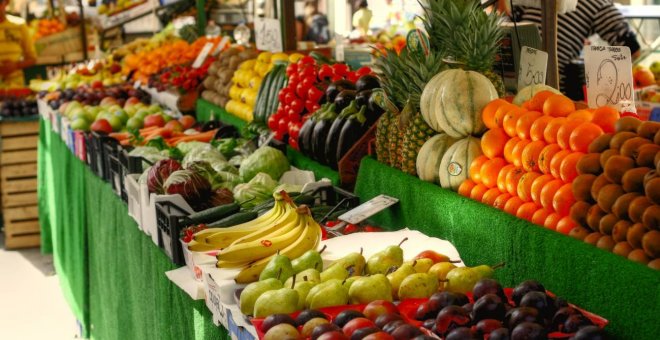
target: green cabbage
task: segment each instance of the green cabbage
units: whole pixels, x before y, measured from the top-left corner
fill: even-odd
[[[212,148],[210,144],[204,142],[196,141],[192,141],[190,142],[183,142],[178,144],[177,147],[184,155],[186,155],[191,152],[200,149],[210,149]]]
[[[162,151],[154,147],[144,146],[137,146],[127,154],[133,157],[141,157],[143,158],[152,164],[157,162],[161,160],[169,158],[167,150]],[[142,162],[143,169],[150,167],[150,164],[146,162]]]
[[[258,173],[249,183],[239,184],[233,190],[234,197],[236,201],[242,203],[242,208],[251,208],[269,199],[278,183],[267,174],[263,173]]]
[[[217,162],[226,162],[226,160],[219,151],[211,148],[199,148],[191,151],[184,156],[182,163],[185,169],[191,164],[196,161]]]
[[[278,181],[284,172],[288,171],[290,166],[287,158],[282,152],[274,148],[267,146],[265,146],[258,149],[241,163],[239,172],[244,181],[249,181],[259,173],[266,173],[273,179]]]
[[[211,161],[209,162],[212,168],[217,172],[229,172],[238,175],[239,173],[237,168],[229,163],[230,162],[226,162],[215,160],[216,161]]]
[[[289,184],[283,183],[285,184],[281,184],[274,189],[274,192],[279,192],[283,190],[288,193],[299,193],[302,191],[303,185]]]

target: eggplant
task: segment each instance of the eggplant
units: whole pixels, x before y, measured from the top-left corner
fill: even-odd
[[[369,100],[371,96],[372,91],[370,90],[365,90],[357,92],[355,100],[356,100],[358,107],[367,106],[369,102]]]
[[[318,117],[313,129],[311,136],[311,152],[309,155],[314,159],[322,163],[325,163],[325,144],[328,133],[332,125],[333,121],[337,116],[335,112],[335,105],[330,105],[328,109],[326,110]]]
[[[339,138],[342,129],[348,118],[349,117],[358,113],[358,106],[357,101],[353,101],[350,105],[343,110],[341,112],[334,121],[331,126],[325,141],[325,162],[335,170],[337,167],[338,159],[336,159]]]
[[[301,127],[299,134],[298,143],[300,151],[304,154],[308,154],[310,149],[310,144],[312,132],[314,128],[315,122],[314,117],[310,117]]]
[[[341,111],[350,105],[356,98],[356,92],[353,90],[342,90],[336,97],[334,102],[337,111]]]
[[[359,92],[366,90],[370,90],[375,88],[379,88],[381,86],[379,80],[376,76],[369,74],[361,76],[356,82],[355,85],[355,89]]]
[[[361,139],[368,128],[365,115],[366,107],[363,106],[359,112],[349,118],[342,128],[338,142],[337,155],[337,160],[340,161],[353,146]]]
[[[342,91],[347,89],[351,90],[355,90],[355,84],[347,80],[338,80],[330,84],[327,88],[325,92],[327,102],[333,102],[338,94]]]

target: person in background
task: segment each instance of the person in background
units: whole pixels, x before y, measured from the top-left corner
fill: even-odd
[[[365,0],[361,0],[359,3],[358,9],[353,15],[352,20],[352,24],[355,29],[359,32],[362,37],[368,35],[371,20],[373,15],[371,10],[368,7],[368,2]]]
[[[7,14],[7,8],[9,4],[9,0],[0,0],[0,87],[11,88],[23,87],[25,83],[23,72],[22,70],[36,64],[36,52],[27,27],[20,19]]]
[[[330,36],[329,23],[328,18],[323,14],[318,11],[317,1],[313,0],[309,0],[305,2],[304,14],[305,22],[307,27],[304,41],[313,41],[319,44],[325,44],[329,42],[331,38]]]

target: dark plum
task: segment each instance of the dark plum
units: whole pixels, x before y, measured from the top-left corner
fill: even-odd
[[[606,340],[607,338],[605,331],[596,326],[584,326],[577,331],[575,335],[570,340]]]
[[[560,330],[565,333],[573,333],[577,332],[581,328],[587,326],[593,325],[593,323],[585,316],[581,314],[574,314],[570,315],[564,323],[563,327],[564,328]]]
[[[459,293],[455,293],[444,291],[442,292],[434,293],[429,299],[430,307],[434,309],[440,310],[448,306],[453,305],[458,306],[462,306],[470,302],[467,296],[463,294]]]
[[[466,326],[470,324],[471,320],[468,312],[461,307],[452,305],[444,308],[439,312],[436,318],[436,333],[442,336],[447,334],[451,330],[462,326]]]
[[[445,338],[445,340],[474,340],[478,339],[469,327],[460,327],[454,329],[449,332]]]
[[[548,299],[546,294],[538,291],[533,291],[526,293],[520,302],[519,307],[529,307],[536,308],[539,312],[539,313],[545,317],[551,317],[554,313],[554,304],[551,305]]]
[[[261,328],[262,332],[266,333],[269,329],[277,325],[284,323],[289,324],[295,327],[297,326],[296,321],[292,317],[287,314],[273,314],[266,317],[263,322]]]
[[[307,309],[299,313],[295,320],[297,325],[298,326],[302,326],[308,321],[314,318],[319,318],[328,319],[327,315],[324,314],[324,313],[317,310],[311,309]]]
[[[547,333],[544,327],[536,323],[528,322],[523,322],[515,327],[511,333],[510,340],[547,340]]]
[[[500,297],[494,294],[486,294],[476,301],[473,307],[472,314],[471,312],[472,320],[475,322],[486,319],[493,319],[502,320],[506,313],[504,305]]]
[[[354,310],[352,310],[348,309],[350,310],[345,310],[339,313],[335,319],[334,319],[333,323],[339,326],[339,327],[343,327],[344,325],[350,321],[355,318],[361,317],[364,318],[365,316],[361,312]]]
[[[494,294],[498,296],[504,303],[508,303],[508,298],[507,298],[501,285],[494,279],[487,278],[481,280],[476,283],[473,289],[473,293],[474,301],[478,300],[483,296],[487,294]]]
[[[508,329],[506,328],[501,328],[494,330],[490,333],[489,340],[509,340],[510,338],[509,334],[510,334]]]
[[[364,327],[366,328],[362,328],[358,329],[351,335],[350,340],[360,340],[367,336],[367,335],[381,331],[381,329],[377,327]]]
[[[397,328],[402,325],[406,324],[407,323],[403,320],[396,320],[388,323],[384,326],[382,327],[383,331],[390,334]]]
[[[399,320],[403,320],[403,318],[401,315],[394,313],[389,313],[387,314],[383,314],[377,317],[375,321],[376,326],[382,328],[387,324],[393,321]]]
[[[507,313],[504,319],[504,325],[510,329],[514,328],[519,324],[525,322],[530,322],[541,323],[543,320],[537,309],[530,307],[518,307],[513,309]]]
[[[394,339],[399,340],[407,340],[423,334],[421,330],[417,327],[409,324],[403,324],[396,328],[391,334]]]
[[[519,305],[522,299],[528,292],[535,291],[541,292],[545,293],[546,291],[543,285],[537,281],[533,280],[529,280],[521,283],[516,287],[514,289],[512,293],[512,299],[517,307]]]
[[[323,334],[329,332],[337,331],[340,332],[342,331],[340,327],[332,323],[326,323],[316,326],[313,330],[311,335],[311,339],[314,340],[316,339]]]
[[[554,315],[552,319],[551,324],[553,330],[558,330],[563,327],[563,325],[566,321],[571,315],[582,314],[578,310],[572,307],[563,307],[558,310]]]
[[[498,320],[492,319],[485,319],[480,321],[479,321],[474,328],[475,328],[476,335],[483,337],[488,334],[489,334],[493,331],[502,327],[502,323]]]

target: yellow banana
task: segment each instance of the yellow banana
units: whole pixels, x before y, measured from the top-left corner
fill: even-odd
[[[265,237],[274,237],[285,233],[291,229],[286,229],[283,227],[288,226],[298,218],[297,213],[295,207],[291,206],[290,204],[286,204],[285,209],[284,207],[285,212],[281,215],[279,219],[270,225],[260,229],[245,236],[236,240],[231,246],[235,245],[245,243],[259,239]]]
[[[321,230],[319,225],[309,216],[305,216],[308,221],[304,227],[304,231],[298,239],[293,243],[280,251],[279,255],[284,255],[292,259],[300,257],[308,250],[317,248],[321,238]],[[261,273],[274,255],[261,259],[246,267],[237,274],[235,281],[240,284],[244,284],[257,281]]]
[[[237,262],[225,261],[218,261],[216,265],[217,268],[241,268],[246,267],[252,264],[255,261],[249,262],[251,261],[241,261]]]
[[[193,235],[193,240],[200,242],[204,242],[204,241],[206,237],[218,232],[219,231],[223,229],[221,228],[209,228],[199,231]]]
[[[247,235],[270,225],[279,218],[284,212],[284,203],[279,201],[275,205],[272,213],[270,212],[263,215],[252,221],[231,227],[225,228],[220,228],[216,233],[206,236],[204,239],[206,243],[213,244],[219,247],[218,249],[227,247],[236,240]]]
[[[201,252],[217,250],[218,248],[213,245],[205,243],[206,242],[200,242],[193,240],[192,240],[187,244],[189,251]]]

